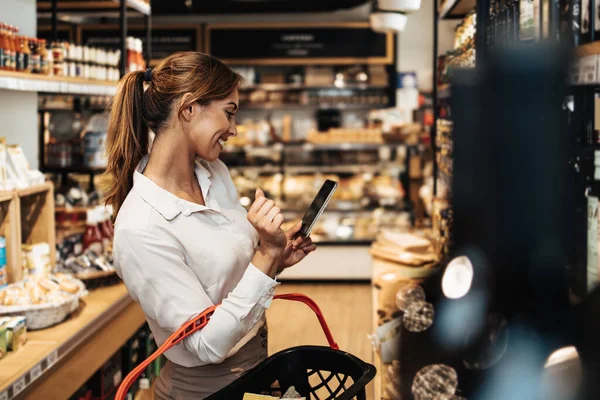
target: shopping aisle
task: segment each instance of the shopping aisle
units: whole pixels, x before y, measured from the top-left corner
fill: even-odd
[[[372,299],[371,286],[367,283],[324,283],[312,284],[284,283],[278,288],[277,293],[301,293],[309,296],[317,302],[330,326],[332,332],[341,349],[345,350],[368,362],[372,363],[372,349],[367,336],[370,332],[372,320]],[[270,354],[295,346],[308,344],[317,345],[327,345],[325,337],[313,312],[303,304],[279,300],[275,300],[268,312],[269,336],[269,350]],[[372,383],[368,388],[367,392],[369,400],[373,399],[372,388]]]

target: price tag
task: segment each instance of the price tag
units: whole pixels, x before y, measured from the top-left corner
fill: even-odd
[[[9,392],[5,391],[0,393],[0,400],[9,400],[8,393]]]
[[[586,84],[591,84],[596,83],[597,79],[597,56],[588,56],[583,58],[582,62],[583,68],[582,66],[583,72],[583,78],[581,83]]]
[[[58,356],[57,351],[53,351],[47,358],[46,361],[47,359],[48,368],[55,364],[57,362],[58,358]]]
[[[24,377],[22,377],[16,381],[13,385],[13,397],[24,390],[26,386]]]
[[[42,369],[41,364],[37,364],[31,369],[30,374],[31,381],[33,381],[37,379],[42,373]]]

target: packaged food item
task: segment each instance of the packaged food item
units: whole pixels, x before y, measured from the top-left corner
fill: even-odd
[[[10,286],[2,290],[4,294],[4,299],[3,303],[5,306],[16,305],[24,305],[31,304],[28,297],[21,287],[17,286]]]
[[[8,320],[8,318],[0,318],[0,359],[2,359],[6,354],[8,350],[7,346],[8,344],[7,337],[6,320]]]
[[[6,287],[7,283],[6,259],[6,239],[4,236],[0,236],[0,289]]]
[[[45,276],[49,275],[51,271],[52,265],[50,261],[50,247],[48,243],[39,243],[32,245],[22,245],[22,256],[23,272],[24,276],[32,275]]]
[[[6,323],[8,350],[11,351],[18,351],[21,347],[25,345],[27,338],[26,318],[23,316],[14,316]]]

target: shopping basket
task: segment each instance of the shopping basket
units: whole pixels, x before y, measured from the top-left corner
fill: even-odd
[[[205,400],[242,400],[244,393],[266,394],[280,397],[289,387],[294,386],[296,390],[307,399],[326,400],[366,400],[365,386],[374,378],[376,371],[375,367],[346,352],[340,351],[317,304],[307,296],[300,294],[277,294],[274,299],[279,299],[302,302],[310,307],[315,313],[329,343],[329,347],[315,346],[301,346],[282,351],[268,358],[228,386],[210,396]],[[124,400],[129,388],[150,363],[170,348],[178,344],[186,337],[204,327],[210,319],[218,305],[210,307],[193,319],[186,323],[169,337],[159,349],[130,372],[125,378],[118,389],[115,400]]]

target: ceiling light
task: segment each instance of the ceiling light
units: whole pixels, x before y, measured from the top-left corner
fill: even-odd
[[[445,296],[451,299],[458,299],[466,295],[470,290],[473,280],[474,275],[473,266],[470,260],[465,256],[459,256],[450,261],[450,262],[447,266],[442,279],[442,289]]]
[[[388,12],[375,12],[370,14],[370,21],[371,27],[374,31],[383,33],[394,32],[401,32],[405,30],[406,26],[407,19],[408,19],[406,15],[400,13]]]
[[[421,0],[378,0],[378,9],[384,11],[407,12],[415,12],[419,10],[421,6]]]

